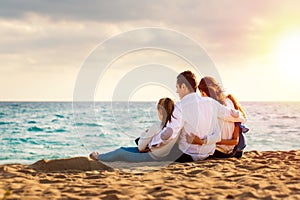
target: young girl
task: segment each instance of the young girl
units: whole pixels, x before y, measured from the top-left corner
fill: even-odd
[[[245,144],[244,138],[241,132],[240,124],[237,124],[230,122],[219,120],[219,124],[222,131],[221,134],[221,141],[217,143],[217,146],[215,152],[211,157],[223,158],[234,157],[232,156],[238,157],[242,157],[242,152],[246,145]],[[221,104],[226,106],[240,111],[246,120],[246,115],[243,109],[236,99],[231,95],[225,96],[224,92],[220,86],[214,78],[210,77],[205,77],[201,79],[198,88],[202,96],[207,97],[211,97],[217,101]],[[203,144],[200,138],[192,136],[188,136],[187,139],[189,143],[196,144]]]
[[[135,162],[147,162],[165,160],[174,160],[175,158],[170,153],[173,147],[176,142],[176,140],[166,144],[161,145],[158,147],[152,147],[151,150],[148,148],[148,144],[149,144],[153,136],[165,127],[168,122],[171,122],[171,119],[174,108],[174,102],[169,98],[163,98],[158,101],[157,108],[158,114],[160,121],[159,123],[154,123],[149,129],[142,133],[138,141],[137,140],[138,147],[122,147],[113,151],[107,153],[99,154],[98,152],[94,152],[90,154],[90,158],[94,160],[98,160],[106,162],[118,161]]]

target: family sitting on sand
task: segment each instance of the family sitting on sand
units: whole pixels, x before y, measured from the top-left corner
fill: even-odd
[[[211,158],[224,158],[235,157],[240,158],[246,145],[242,132],[249,130],[240,123],[245,123],[246,115],[242,108],[232,95],[226,96],[220,86],[213,77],[206,77],[202,78],[198,86],[201,96],[196,92],[197,88],[197,83],[195,75],[190,71],[184,71],[177,76],[176,89],[181,100],[175,104],[170,98],[164,98],[160,99],[157,105],[157,109],[160,123],[155,123],[136,140],[137,147],[122,147],[111,152],[101,154],[94,152],[90,154],[90,159],[108,162],[116,161],[135,162],[168,161],[183,162],[189,162]]]

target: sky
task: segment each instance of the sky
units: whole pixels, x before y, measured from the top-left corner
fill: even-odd
[[[195,71],[199,80],[207,68],[213,68],[210,63],[214,63],[215,73],[207,75],[217,75],[225,91],[232,94],[241,101],[300,101],[300,11],[300,1],[296,0],[253,0],[249,1],[219,0],[202,1],[198,0],[182,1],[156,0],[116,0],[112,1],[96,0],[81,1],[77,0],[2,0],[0,10],[0,101],[73,101],[77,94],[81,96],[89,95],[88,100],[102,101],[119,100],[155,101],[163,96],[177,97],[175,89],[176,74],[188,69]],[[200,52],[191,46],[194,41],[199,47]],[[141,43],[143,48],[136,49],[136,43]],[[89,65],[93,65],[86,74],[82,76]],[[161,48],[149,48],[154,43]],[[198,58],[201,63],[192,61]],[[155,30],[163,30],[156,34]],[[80,86],[86,83],[86,87]]]

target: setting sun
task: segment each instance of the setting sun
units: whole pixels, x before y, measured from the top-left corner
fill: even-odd
[[[282,71],[291,78],[296,76],[300,74],[300,31],[296,32],[294,32],[287,35],[282,38],[279,42],[276,51],[276,59],[281,70]]]

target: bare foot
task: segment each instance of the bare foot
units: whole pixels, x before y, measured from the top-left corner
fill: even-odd
[[[99,154],[98,152],[93,152],[88,156],[93,160],[98,161],[99,159],[98,160]]]

